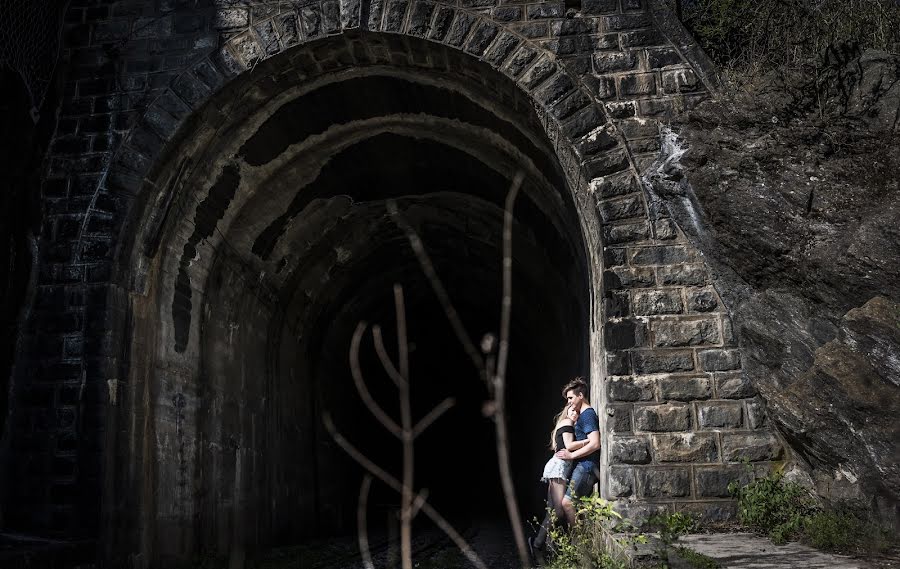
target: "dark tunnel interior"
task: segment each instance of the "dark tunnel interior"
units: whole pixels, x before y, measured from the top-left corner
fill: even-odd
[[[477,347],[485,334],[499,332],[502,294],[502,237],[505,200],[516,172],[525,173],[512,224],[512,312],[506,401],[512,473],[524,519],[541,514],[545,488],[538,480],[547,458],[552,416],[563,406],[559,388],[573,376],[587,374],[590,307],[587,261],[575,207],[552,148],[530,105],[512,85],[475,99],[449,86],[454,74],[448,72],[422,86],[407,77],[374,74],[328,83],[284,104],[247,135],[232,162],[223,159],[215,143],[204,148],[207,179],[229,175],[236,192],[251,188],[209,266],[202,297],[199,347],[201,396],[210,403],[200,414],[200,547],[226,548],[236,523],[258,526],[270,545],[296,543],[310,537],[355,533],[357,499],[364,470],[342,450],[325,427],[325,417],[363,454],[396,477],[401,471],[401,443],[371,415],[354,386],[349,363],[351,340],[360,322],[368,323],[360,348],[360,366],[371,394],[389,415],[399,420],[399,394],[374,352],[372,326],[381,325],[389,354],[397,358],[394,284],[402,285],[408,333],[412,416],[419,420],[446,397],[456,404],[415,440],[415,489],[427,488],[429,502],[448,518],[462,524],[505,519],[488,388],[459,342],[400,223],[408,225],[419,237],[470,338]],[[396,493],[376,481],[368,504],[372,526],[384,524],[400,502]],[[178,283],[173,309],[179,358],[192,354],[187,329],[178,337]],[[192,244],[178,266],[182,272],[205,257]],[[528,111],[516,120],[501,108],[511,106]],[[202,203],[192,224],[205,223]]]
[[[446,397],[453,397],[457,404],[423,433],[416,443],[416,487],[428,488],[431,503],[447,515],[464,518],[496,518],[505,515],[497,466],[494,424],[485,412],[489,396],[484,382],[456,336],[404,233],[386,216],[386,200],[395,198],[405,220],[414,225],[472,341],[478,344],[485,333],[498,333],[502,299],[502,205],[511,181],[466,153],[431,142],[388,134],[372,137],[333,157],[309,191],[317,200],[348,193],[360,210],[342,221],[349,230],[336,232],[328,248],[358,249],[361,245],[345,241],[361,229],[362,252],[329,276],[329,285],[305,324],[312,331],[303,344],[315,390],[316,418],[330,413],[340,431],[360,449],[390,472],[401,473],[400,443],[368,412],[353,384],[348,361],[352,335],[360,321],[382,325],[389,352],[397,356],[393,284],[402,284],[407,318],[413,417],[421,418]],[[586,368],[587,284],[570,241],[556,233],[544,214],[526,197],[517,202],[513,250],[513,313],[510,338],[508,417],[513,474],[523,509],[536,515],[542,506],[541,468],[548,455],[547,442],[550,419],[561,404],[559,386]],[[319,456],[317,476],[322,493],[315,506],[320,520],[333,517],[336,531],[347,530],[344,520],[355,520],[355,498],[363,470],[337,450],[319,422],[309,455]],[[371,333],[365,334],[360,351],[360,367],[375,399],[393,417],[399,417],[398,392],[377,358]],[[398,498],[383,486],[372,497],[374,507],[394,505]]]

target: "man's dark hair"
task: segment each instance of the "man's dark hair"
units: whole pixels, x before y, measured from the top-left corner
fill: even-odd
[[[578,376],[565,385],[562,391],[563,398],[566,398],[568,392],[572,391],[577,395],[582,395],[589,400],[589,391],[588,386],[584,378],[580,376]]]

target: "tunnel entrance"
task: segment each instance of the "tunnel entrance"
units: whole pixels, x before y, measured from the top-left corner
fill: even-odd
[[[461,523],[505,516],[495,454],[493,421],[483,413],[488,390],[456,339],[405,235],[388,211],[391,203],[420,237],[471,338],[498,331],[500,318],[503,205],[514,175],[525,174],[513,225],[513,310],[508,380],[512,467],[524,516],[540,514],[544,489],[538,482],[547,451],[551,416],[563,405],[558,389],[574,375],[586,375],[590,368],[591,277],[577,209],[533,103],[510,81],[479,61],[432,43],[372,35],[332,38],[270,59],[223,91],[195,120],[157,172],[158,188],[172,188],[171,204],[149,217],[136,238],[144,256],[146,291],[136,297],[130,375],[149,395],[133,401],[153,423],[141,460],[153,466],[137,481],[155,516],[155,547],[164,555],[199,549],[228,551],[237,541],[251,547],[296,543],[311,536],[354,533],[357,497],[363,470],[336,445],[322,425],[326,413],[349,440],[384,469],[400,475],[400,443],[374,420],[355,390],[348,363],[351,338],[360,321],[383,326],[388,346],[396,346],[393,285],[403,286],[409,330],[413,416],[419,418],[448,396],[457,403],[416,441],[416,486],[429,488],[430,503]],[[361,345],[361,366],[372,394],[388,412],[398,417],[397,391],[379,363],[369,333]],[[374,510],[400,501],[391,491],[375,487],[371,499]],[[321,62],[343,61],[337,69]],[[164,195],[149,207],[167,203]]]

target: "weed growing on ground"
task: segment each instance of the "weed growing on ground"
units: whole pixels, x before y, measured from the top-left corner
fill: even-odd
[[[849,511],[840,509],[826,509],[817,505],[807,490],[795,482],[785,481],[782,474],[776,472],[766,477],[755,480],[744,486],[732,482],[729,486],[729,491],[738,501],[738,514],[740,522],[766,535],[778,545],[790,539],[797,539],[822,550],[850,552],[879,552],[890,548],[890,530],[864,519]]]
[[[698,569],[718,569],[722,566],[711,557],[702,554],[686,547],[680,546],[675,548],[675,550],[680,558],[689,563],[691,567]]]
[[[653,516],[648,519],[648,525],[658,531],[660,539],[660,546],[658,550],[658,555],[664,564],[668,564],[669,554],[669,550],[674,543],[682,536],[690,532],[696,528],[698,524],[697,520],[690,515],[682,512],[659,514]]]
[[[735,482],[729,484],[729,492],[738,499],[738,513],[740,522],[766,534],[777,544],[782,544],[799,534],[802,529],[804,519],[816,511],[815,504],[808,492],[796,482],[785,482],[782,473],[775,473],[766,477],[755,480],[745,486],[741,486]]]
[[[802,539],[811,546],[824,550],[848,552],[860,551],[876,553],[884,551],[890,548],[892,544],[892,534],[889,529],[860,518],[849,511],[835,510],[833,511],[818,511],[809,516],[804,522]]]
[[[571,528],[562,528],[554,518],[549,532],[550,550],[550,559],[547,569],[625,569],[630,563],[628,552],[630,547],[637,543],[646,543],[646,537],[635,532],[635,528],[616,511],[609,502],[602,498],[595,492],[590,496],[580,497],[576,505],[576,524]],[[625,537],[616,537],[616,533]]]

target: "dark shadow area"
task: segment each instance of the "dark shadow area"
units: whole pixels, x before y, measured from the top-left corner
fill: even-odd
[[[510,181],[470,155],[436,143],[385,134],[359,144],[334,157],[308,192],[323,200],[345,192],[356,205],[342,222],[349,227],[323,238],[323,247],[346,251],[351,260],[329,272],[328,284],[304,318],[309,333],[300,347],[316,388],[316,417],[331,414],[339,428],[364,453],[396,476],[401,472],[400,445],[363,406],[349,372],[348,357],[352,334],[360,321],[382,325],[389,350],[396,355],[393,283],[404,286],[411,353],[413,416],[420,418],[446,397],[454,397],[457,405],[425,432],[416,443],[416,488],[428,488],[431,503],[464,525],[480,519],[501,519],[506,515],[497,466],[494,424],[489,415],[488,390],[454,333],[404,235],[387,217],[385,199],[396,199],[404,219],[416,228],[473,341],[477,344],[485,333],[498,333],[501,308],[501,264],[502,206]],[[508,401],[513,473],[523,513],[534,516],[543,506],[540,470],[549,453],[546,448],[550,419],[562,404],[558,389],[570,376],[584,372],[587,355],[587,282],[569,236],[557,234],[545,216],[526,195],[521,197],[515,211],[513,275],[514,283]],[[319,531],[351,532],[362,470],[337,449],[319,421],[310,453],[316,456]],[[395,418],[400,418],[397,391],[376,356],[370,333],[361,348],[361,365],[375,399]],[[390,509],[398,497],[377,484],[372,508]]]

